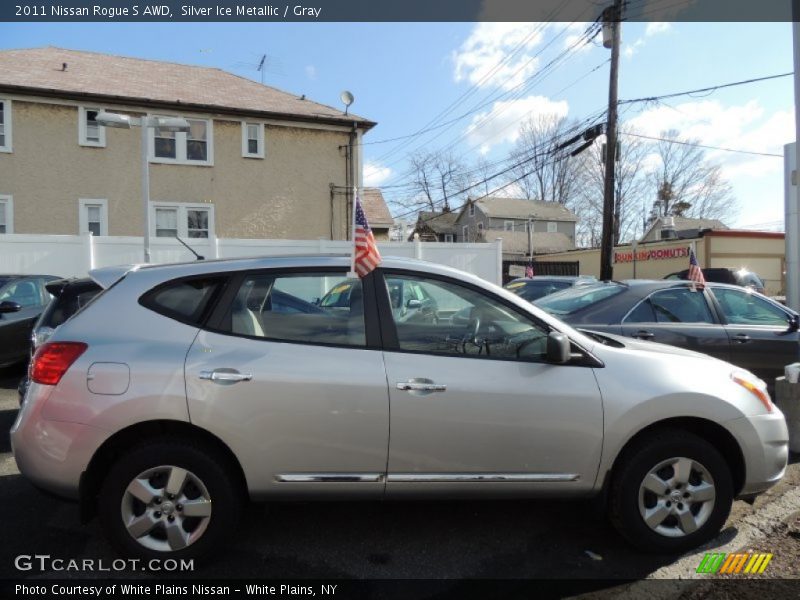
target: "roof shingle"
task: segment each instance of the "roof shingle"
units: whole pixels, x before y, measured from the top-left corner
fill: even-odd
[[[49,47],[0,51],[0,88],[25,90],[33,94],[44,92],[63,95],[93,96],[132,103],[154,103],[206,108],[282,116],[311,121],[352,123],[356,122],[363,128],[370,128],[376,124],[361,117],[291,94],[227,72],[220,69]]]

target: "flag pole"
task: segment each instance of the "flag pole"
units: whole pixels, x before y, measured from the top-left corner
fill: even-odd
[[[356,254],[356,238],[355,234],[356,226],[356,208],[358,191],[357,186],[353,185],[351,217],[351,238],[352,246],[350,270],[347,275],[348,278],[355,278],[358,276],[355,270]]]

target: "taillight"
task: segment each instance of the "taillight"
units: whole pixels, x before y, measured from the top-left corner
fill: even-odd
[[[31,371],[31,380],[37,383],[48,385],[56,385],[69,368],[88,347],[86,343],[76,342],[49,342],[39,347],[34,354]]]

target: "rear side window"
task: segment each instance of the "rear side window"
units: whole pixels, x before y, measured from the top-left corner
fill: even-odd
[[[163,315],[188,324],[199,325],[207,314],[213,299],[226,279],[222,277],[202,277],[200,278],[182,279],[163,284],[143,296],[140,301],[142,305]]]

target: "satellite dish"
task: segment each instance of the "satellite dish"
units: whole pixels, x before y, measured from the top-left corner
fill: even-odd
[[[345,104],[345,114],[349,113],[348,112],[349,106],[353,104],[354,100],[354,97],[352,93],[346,90],[340,93],[340,97],[341,101]]]

